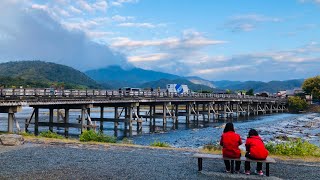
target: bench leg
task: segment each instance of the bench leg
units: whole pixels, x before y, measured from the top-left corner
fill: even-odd
[[[202,158],[198,158],[198,171],[202,171]]]
[[[266,163],[266,176],[269,176],[269,163]]]

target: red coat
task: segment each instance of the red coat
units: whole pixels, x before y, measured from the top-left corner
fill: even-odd
[[[262,140],[259,136],[250,136],[252,137],[248,137],[246,141],[246,148],[249,153],[250,153],[250,157],[254,158],[255,159],[259,159],[263,160],[267,158],[268,154],[268,150],[266,149]]]
[[[221,137],[220,144],[222,147],[223,145],[222,154],[223,152],[223,157],[234,158],[238,158],[241,156],[241,152],[239,148],[239,145],[243,144],[242,143],[240,136],[240,135],[232,131],[228,131],[230,132],[223,133]]]

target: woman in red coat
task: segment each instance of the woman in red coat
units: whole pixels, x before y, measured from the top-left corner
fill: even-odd
[[[267,158],[268,154],[268,152],[264,145],[264,144],[261,138],[258,134],[258,133],[255,129],[251,129],[249,132],[248,137],[245,144],[246,148],[246,157],[251,159],[264,160]],[[263,175],[262,168],[262,164],[261,162],[257,162],[257,165],[256,170],[259,175]],[[247,161],[245,163],[245,174],[249,175],[250,173],[250,163],[251,162]]]
[[[241,154],[239,147],[242,143],[241,139],[239,134],[235,133],[233,123],[227,123],[225,127],[224,131],[221,137],[220,144],[223,148],[222,151],[223,157],[230,158],[240,158]],[[225,165],[226,169],[226,172],[230,172],[231,169],[230,162],[229,160],[224,160]],[[239,173],[241,162],[242,161],[236,161],[236,167],[235,169],[236,173]]]

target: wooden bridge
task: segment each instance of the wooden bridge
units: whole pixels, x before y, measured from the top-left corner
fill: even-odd
[[[33,112],[25,123],[25,130],[28,131],[29,125],[33,124],[35,136],[39,134],[39,126],[47,126],[50,131],[54,131],[53,127],[64,128],[65,136],[69,135],[69,128],[78,128],[82,131],[91,128],[103,130],[104,122],[113,122],[115,135],[117,135],[119,123],[123,123],[125,135],[132,136],[133,126],[135,123],[137,133],[142,132],[142,122],[149,121],[150,125],[155,124],[155,118],[162,118],[163,127],[166,127],[167,122],[170,121],[175,124],[182,121],[181,116],[185,116],[185,123],[190,123],[190,118],[192,115],[197,122],[202,115],[202,120],[207,122],[225,118],[283,112],[287,111],[287,100],[282,98],[270,97],[261,97],[232,94],[215,94],[201,93],[179,94],[163,92],[146,91],[132,92],[127,92],[111,90],[58,90],[50,89],[0,89],[0,113],[8,113],[8,132],[13,132],[15,117],[15,113],[21,111],[22,106],[28,106],[33,108]],[[79,112],[78,123],[69,122],[69,111],[76,108]],[[39,109],[43,109],[48,110],[49,114],[45,121],[39,122]],[[93,118],[90,115],[90,108],[100,108],[100,118]],[[114,118],[105,118],[105,108],[113,109]],[[57,121],[53,122],[55,113]]]

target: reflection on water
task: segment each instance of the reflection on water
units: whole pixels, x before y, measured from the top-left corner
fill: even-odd
[[[186,124],[186,116],[178,116],[178,123],[174,124],[172,119],[168,118],[166,126],[163,125],[163,120],[158,118],[154,120],[143,118],[142,129],[139,131],[136,123],[133,124],[133,140],[135,144],[148,145],[156,140],[163,142],[166,142],[175,147],[189,147],[198,148],[210,142],[218,142],[223,130],[223,124],[230,121],[234,123],[237,133],[239,133],[244,141],[250,128],[256,128],[265,141],[274,140],[276,136],[283,135],[290,137],[301,137],[315,144],[320,145],[319,134],[320,136],[320,114],[315,113],[311,114],[284,114],[276,114],[242,118],[223,120],[222,119],[216,120],[210,119],[210,123],[204,116],[199,116],[199,121],[194,121],[195,117],[193,116],[190,117],[190,124]],[[118,126],[118,130],[114,131],[114,122],[104,122],[104,134],[111,135],[117,134],[120,140],[124,135],[124,123],[120,122]],[[30,118],[33,109],[28,107],[24,107],[22,112],[16,113],[15,116],[22,130],[24,130],[25,120]],[[0,131],[6,131],[7,125],[7,114],[5,113],[0,114]],[[70,118],[69,122],[74,123],[78,123],[78,119],[80,114],[80,110],[70,110]],[[49,116],[48,110],[40,110],[39,115],[39,122],[48,122]],[[104,118],[113,118],[114,116],[112,108],[105,108]],[[77,136],[81,133],[80,129],[70,127],[69,132],[71,136]],[[99,109],[92,108],[91,111],[91,118],[99,118],[100,114]],[[62,134],[64,133],[64,128],[54,128],[54,132]],[[39,127],[39,131],[47,131],[49,127]],[[33,131],[34,127],[30,124],[29,131]],[[141,110],[142,115],[146,114],[146,110]],[[55,114],[54,121],[57,119]],[[99,122],[95,123],[99,126]]]

